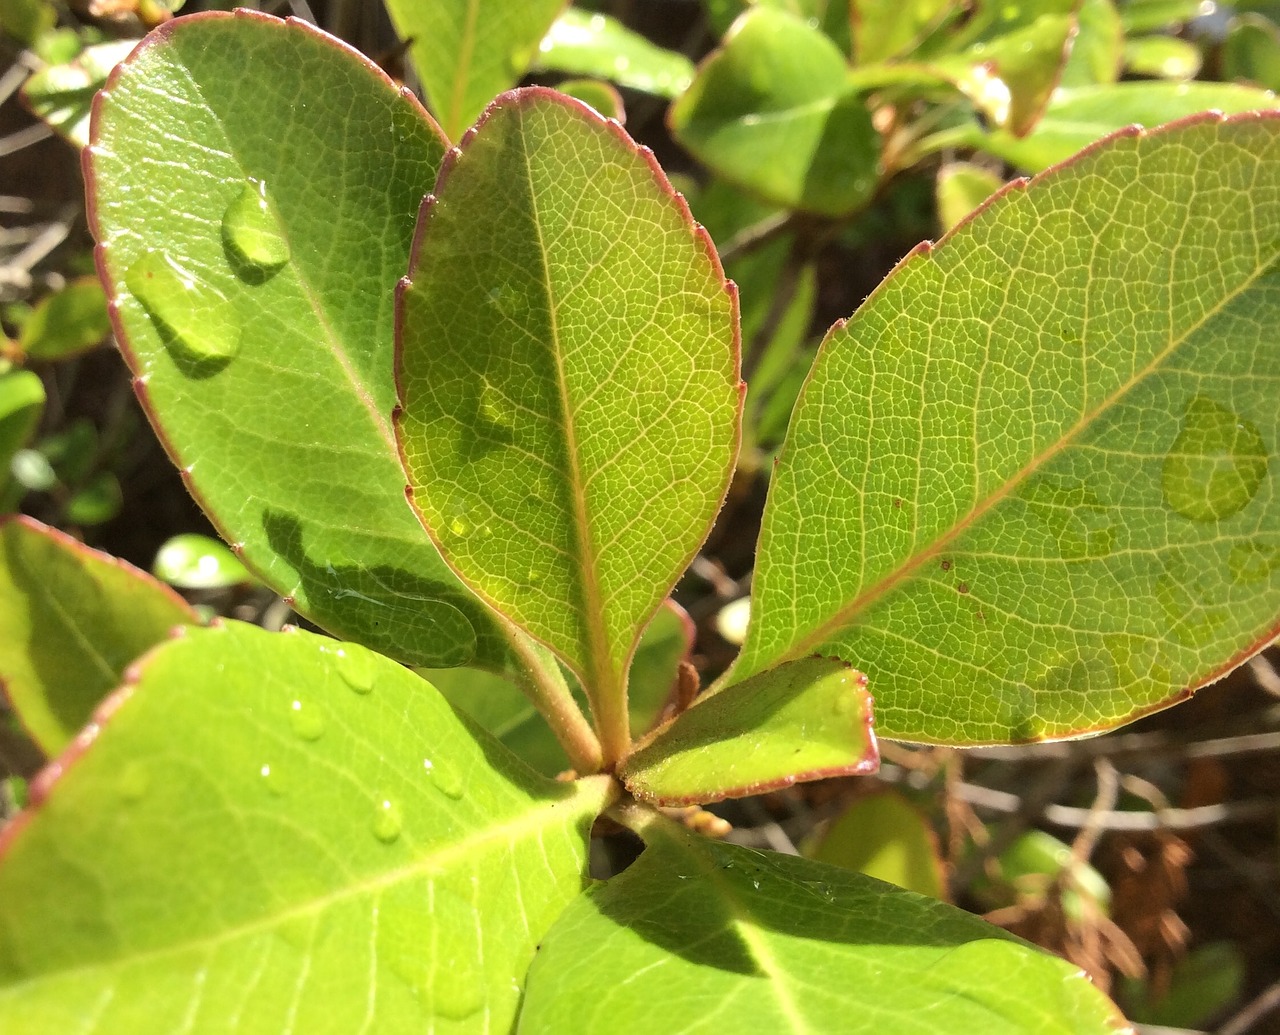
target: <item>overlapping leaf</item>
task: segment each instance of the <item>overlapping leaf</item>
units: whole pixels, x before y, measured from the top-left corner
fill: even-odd
[[[841,655],[868,673],[876,692],[878,730],[891,738],[966,743],[1058,737],[1103,729],[1179,699],[1261,647],[1280,630],[1280,496],[1272,453],[1280,439],[1280,360],[1271,331],[1280,319],[1280,116],[1253,115],[1224,120],[1210,116],[1151,134],[1129,131],[1019,189],[1007,190],[937,246],[913,252],[849,321],[830,332],[799,403],[772,483],[753,588],[752,623],[735,679],[816,651]]]
[[[1113,1032],[1123,1025],[1116,1011],[1079,970],[955,908],[833,866],[666,832],[649,836],[649,848],[628,870],[573,902],[545,938],[531,970],[518,1030],[521,1035],[647,1035],[652,1032],[717,1033],[729,1026],[774,1033],[936,1035],[940,1032],[1065,1035]]]
[[[717,692],[703,695],[622,762],[618,775],[635,798],[667,805],[688,805],[756,794],[804,781],[874,772],[880,763],[872,725],[872,704],[865,677],[840,660],[820,657],[794,661]]]
[[[694,75],[693,63],[682,54],[659,47],[613,18],[603,14],[584,11],[570,7],[553,25],[539,46],[535,62],[536,69],[609,79],[623,86],[672,99],[687,89]]]
[[[777,204],[833,216],[848,214],[867,201],[876,186],[880,144],[863,96],[848,87],[845,57],[830,39],[798,17],[761,6],[740,18],[720,49],[705,61],[690,89],[672,105],[669,118],[673,134],[694,154],[724,178]]]
[[[223,628],[194,631],[152,653],[88,735],[35,784],[35,806],[0,836],[0,896],[5,904],[4,938],[0,942],[0,1029],[15,1032],[149,1033],[255,1031],[507,1031],[537,942],[584,881],[588,829],[609,792],[603,777],[566,788],[536,776],[493,741],[466,724],[419,677],[363,649],[307,634],[279,635],[231,622]]]
[[[101,271],[107,284],[120,339],[155,424],[186,480],[227,541],[240,546],[249,565],[312,620],[399,658],[421,664],[500,663],[501,648],[485,611],[446,568],[403,499],[404,478],[392,435],[394,285],[407,266],[417,207],[434,182],[445,144],[419,105],[363,58],[308,26],[243,12],[183,19],[155,32],[118,71],[99,102],[87,166]]]
[[[708,242],[653,162],[620,129],[562,94],[534,88],[501,97],[447,163],[435,195],[424,208],[412,270],[401,294],[399,376],[402,406],[396,425],[415,506],[452,567],[484,598],[564,659],[581,680],[614,759],[625,748],[625,673],[639,633],[702,542],[722,501],[735,456],[741,396],[737,373],[736,306]]]
[[[196,615],[184,601],[165,586],[135,568],[26,517],[0,519],[0,682],[24,727],[47,755],[57,755],[84,725],[107,692],[118,685],[127,666],[178,626],[196,622]]]
[[[457,140],[493,97],[517,83],[531,65],[539,44],[568,0],[430,0],[387,0],[386,7],[399,33],[409,44],[413,61],[434,113],[450,139]]]

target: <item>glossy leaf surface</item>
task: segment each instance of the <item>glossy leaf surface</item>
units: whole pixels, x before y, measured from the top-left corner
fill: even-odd
[[[845,57],[831,40],[801,19],[762,6],[738,20],[723,46],[704,62],[691,88],[671,106],[669,121],[676,139],[723,178],[777,204],[833,216],[850,213],[868,200],[877,182],[880,142],[862,96],[848,89]]]
[[[410,43],[410,53],[432,109],[449,138],[456,141],[494,96],[514,85],[528,70],[540,43],[568,0],[429,0],[388,0],[386,7],[401,37]]]
[[[652,1032],[715,1033],[728,1029],[780,1033],[935,1035],[940,1032],[1077,1035],[1111,1032],[1122,1026],[1116,1010],[1077,969],[957,909],[837,867],[663,831],[630,868],[572,903],[544,940],[530,973],[519,1035],[546,1035],[570,1031],[584,1035],[647,1035]]]
[[[535,70],[564,72],[576,76],[591,76],[610,80],[622,86],[663,97],[675,98],[687,89],[694,76],[694,65],[683,54],[659,47],[610,16],[570,7],[553,25],[539,46],[534,65]]]
[[[879,757],[872,726],[872,704],[865,677],[843,662],[827,658],[808,658],[785,664],[718,692],[702,696],[623,762],[618,774],[635,798],[667,805],[688,805],[751,795],[815,779],[871,773],[878,769]]]
[[[154,422],[188,484],[227,542],[241,545],[247,565],[315,622],[405,661],[451,666],[476,658],[499,665],[503,653],[485,611],[448,570],[403,499],[404,478],[392,434],[394,285],[407,267],[417,207],[434,182],[445,144],[423,110],[365,59],[307,25],[245,12],[180,19],[150,35],[101,96],[87,164],[100,268],[109,287],[118,334]]]
[[[416,508],[449,562],[478,594],[562,657],[581,680],[601,721],[617,735],[628,663],[639,634],[705,537],[723,497],[736,454],[739,407],[735,300],[706,239],[649,155],[640,152],[620,128],[560,93],[536,88],[501,97],[447,163],[435,195],[424,207],[413,265],[401,293],[399,376],[402,406],[396,425]]]
[[[23,84],[22,95],[30,109],[73,145],[83,147],[88,143],[91,105],[95,94],[103,85],[112,68],[127,57],[138,41],[134,39],[97,44],[86,47],[69,62],[44,68],[34,74]]]
[[[1064,161],[1083,148],[1114,131],[1135,124],[1151,127],[1210,109],[1230,114],[1278,107],[1274,94],[1241,85],[1199,82],[1183,83],[1144,81],[1058,91],[1035,130],[1022,140],[1004,131],[984,133],[975,126],[962,141],[952,141],[983,149],[1026,171],[1039,172],[1056,163]]]
[[[1210,116],[1156,132],[1122,134],[1025,186],[1007,189],[937,245],[913,251],[850,320],[830,332],[799,403],[771,487],[753,588],[752,623],[735,678],[814,652],[839,655],[867,672],[875,691],[879,733],[908,740],[969,743],[1060,737],[1101,730],[1173,703],[1264,646],[1280,629],[1280,493],[1272,451],[1280,440],[1280,360],[1271,330],[1280,319],[1280,117],[1260,115],[1222,121]]]
[[[86,723],[107,692],[118,685],[128,664],[169,635],[174,627],[195,623],[196,615],[184,601],[165,586],[125,562],[93,550],[66,535],[26,517],[0,519],[0,681],[21,722],[47,756],[57,755]]]
[[[101,716],[97,739],[80,741],[33,788],[34,807],[0,838],[0,893],[5,903],[5,939],[0,945],[0,1028],[16,1032],[148,1033],[254,1031],[507,1031],[536,942],[583,883],[588,829],[607,792],[602,779],[567,787],[543,780],[461,720],[419,677],[361,648],[304,633],[281,635],[230,622],[166,644],[144,660]]]
[[[853,29],[854,54],[857,64],[862,65],[910,56],[921,42],[955,16],[958,11],[946,0],[850,0],[850,17]]]
[[[222,588],[252,581],[252,576],[236,556],[221,542],[206,536],[190,533],[172,536],[158,550],[152,566],[153,575],[168,584],[187,589],[205,589]]]
[[[1178,81],[1192,79],[1200,70],[1202,58],[1199,48],[1189,41],[1162,35],[1139,37],[1126,41],[1124,56],[1125,65],[1129,71],[1136,74]]]

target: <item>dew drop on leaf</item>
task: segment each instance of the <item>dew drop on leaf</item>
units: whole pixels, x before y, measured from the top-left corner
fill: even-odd
[[[250,179],[245,183],[240,192],[228,206],[222,219],[222,231],[226,242],[242,262],[257,271],[268,272],[277,270],[290,259],[289,245],[281,231],[277,214],[267,197],[266,185],[263,181]]]
[[[130,267],[125,276],[126,285],[147,311],[161,333],[167,347],[189,361],[204,362],[232,359],[240,349],[242,328],[233,306],[223,294],[171,258],[157,251],[149,251]]]
[[[1181,429],[1163,464],[1162,487],[1165,502],[1178,513],[1193,520],[1205,522],[1224,519],[1237,513],[1253,499],[1266,476],[1268,459],[1266,446],[1256,426],[1208,397],[1198,394],[1188,404]]]
[[[374,657],[369,651],[362,647],[352,644],[346,644],[332,652],[337,659],[337,670],[340,677],[349,687],[357,693],[363,695],[371,692],[374,684]]]
[[[375,804],[374,815],[371,828],[374,835],[379,841],[388,844],[394,843],[399,837],[402,829],[402,818],[400,810],[397,804],[389,798],[381,798]]]
[[[300,738],[306,741],[317,741],[324,733],[324,717],[318,709],[299,700],[294,700],[290,706],[289,719],[292,730]]]
[[[424,759],[424,767],[431,779],[431,784],[444,795],[454,800],[460,799],[463,794],[463,786],[459,777],[448,769],[434,765],[429,759]]]
[[[274,795],[279,796],[283,791],[279,775],[275,772],[270,764],[265,763],[260,766],[259,772],[259,776],[267,790]]]

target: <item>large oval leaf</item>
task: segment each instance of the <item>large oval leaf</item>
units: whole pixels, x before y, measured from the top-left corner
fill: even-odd
[[[687,834],[645,832],[650,846],[632,867],[574,901],[547,935],[530,972],[519,1035],[648,1035],[652,1032],[708,1033],[754,1031],[778,1035],[933,1035],[968,1031],[988,1035],[1084,1035],[1117,1031],[1124,1024],[1113,1006],[1079,970],[960,910],[835,866],[723,844]]]
[[[5,903],[0,953],[0,1029],[9,1032],[147,1033],[508,1031],[526,971],[541,935],[584,884],[588,830],[608,791],[604,777],[571,788],[536,776],[488,737],[463,721],[419,677],[368,651],[304,633],[281,635],[230,622],[223,628],[194,631],[150,654],[82,738],[33,787],[35,806],[0,834],[0,899]]]
[[[417,206],[431,187],[446,145],[419,105],[364,58],[309,26],[244,12],[178,19],[152,34],[116,72],[99,101],[86,162],[100,270],[110,295],[117,333],[152,419],[191,488],[228,542],[242,544],[244,558],[265,580],[316,622],[407,661],[456,665],[477,654],[488,664],[501,653],[488,616],[446,568],[403,500],[404,479],[391,432],[394,285],[407,266]]]
[[[875,689],[879,733],[912,740],[969,743],[1059,737],[1101,730],[1176,701],[1260,648],[1280,631],[1280,496],[1272,453],[1280,441],[1280,357],[1272,330],[1280,321],[1280,116],[1201,119],[1153,133],[1127,131],[1024,186],[1006,190],[934,248],[922,247],[905,260],[852,318],[829,334],[794,414],[764,519],[748,637],[735,679],[816,650],[837,654],[866,671]]]
[[[564,658],[581,680],[614,759],[626,748],[625,672],[640,632],[702,542],[724,497],[736,455],[740,398],[736,301],[708,241],[653,160],[613,124],[563,94],[536,88],[503,95],[445,163],[436,193],[424,206],[412,270],[402,289],[398,376],[402,406],[396,425],[416,509],[450,564],[478,594]]]

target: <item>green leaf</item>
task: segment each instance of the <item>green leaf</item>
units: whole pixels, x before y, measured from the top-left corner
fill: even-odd
[[[540,44],[534,63],[534,71],[552,71],[611,80],[622,86],[665,98],[675,98],[687,89],[694,76],[694,64],[682,54],[659,47],[613,18],[603,14],[584,11],[571,7],[560,16]]]
[[[22,95],[30,109],[73,145],[84,148],[89,142],[90,109],[94,96],[103,85],[113,67],[127,57],[139,41],[131,39],[98,44],[86,47],[67,63],[47,67],[32,75],[23,85]]]
[[[975,146],[1030,172],[1037,172],[1062,161],[1106,135],[1133,124],[1154,126],[1210,109],[1229,115],[1278,107],[1274,94],[1248,87],[1229,84],[1197,82],[1183,83],[1141,81],[1058,91],[1034,132],[1020,140],[1003,131],[984,133],[975,125],[948,143],[952,146]]]
[[[475,669],[419,670],[454,707],[465,713],[529,765],[546,776],[554,776],[568,769],[571,763],[550,728],[528,697],[507,678]],[[641,637],[631,668],[628,691],[630,729],[643,733],[653,726],[672,694],[680,662],[686,661],[692,645],[693,631],[691,620],[669,600],[658,612]],[[587,705],[579,688],[573,692],[580,705]]]
[[[168,584],[187,589],[211,589],[227,587],[252,581],[252,576],[232,551],[219,541],[203,535],[188,533],[170,537],[158,550],[151,569],[155,576]]]
[[[724,179],[779,205],[836,217],[851,212],[867,202],[877,183],[880,142],[861,94],[848,90],[845,57],[828,37],[798,18],[766,8],[756,8],[736,22],[724,44],[703,65],[689,90],[671,106],[669,118],[672,131],[680,142]]]
[[[981,1032],[987,1035],[1112,1033],[1123,1024],[1113,1005],[1075,968],[957,909],[834,866],[715,842],[685,834],[644,832],[650,846],[631,868],[573,901],[545,938],[531,969],[519,1027],[520,1035],[643,1035],[660,1030],[691,1034],[746,1030],[773,1033],[936,1035],[940,1032]]]
[[[434,113],[450,139],[457,140],[493,98],[519,81],[533,62],[539,46],[568,0],[446,0],[387,0],[386,7],[400,36],[410,43],[410,54]]]
[[[178,627],[196,622],[195,614],[178,595],[127,563],[94,550],[60,532],[26,517],[0,518],[0,680],[23,725],[47,756],[57,755],[82,728],[107,692],[119,684],[127,665]]]
[[[1153,981],[1122,980],[1121,988],[1133,1019],[1147,1025],[1178,1029],[1197,1028],[1221,1014],[1223,1010],[1240,999],[1248,973],[1248,962],[1239,946],[1229,942],[1211,942],[1197,947],[1173,963],[1167,984],[1162,991],[1152,987]]]
[[[41,35],[51,29],[57,20],[57,9],[47,0],[0,0],[0,30],[13,37],[25,46],[32,46]]]
[[[638,799],[668,805],[686,805],[752,795],[806,781],[875,772],[879,762],[865,677],[837,659],[809,658],[785,664],[723,690],[701,696],[625,760],[618,773],[629,791]]]
[[[910,802],[894,791],[883,791],[857,800],[842,813],[809,845],[804,845],[804,854],[813,859],[857,871],[917,893],[940,899],[947,896],[936,836],[924,817]]]
[[[615,119],[621,124],[625,124],[626,118],[624,103],[620,94],[611,84],[597,79],[582,78],[564,80],[556,84],[556,89],[587,104],[603,117]]]
[[[39,420],[45,400],[45,392],[40,377],[30,371],[18,370],[0,374],[0,486],[8,480],[12,459],[31,437]]]
[[[957,16],[957,8],[946,0],[850,0],[850,11],[853,30],[855,65],[867,65],[903,57],[909,58],[923,41]]]
[[[1070,846],[1044,831],[1031,830],[1023,833],[999,855],[992,866],[987,867],[969,890],[987,909],[994,909],[1020,905],[1043,909],[1046,897],[1051,894],[1059,895],[1064,916],[1075,922],[1094,923],[1098,915],[1108,915],[1112,890],[1100,872],[1091,865],[1075,860]]]
[[[1124,63],[1128,70],[1134,74],[1157,77],[1169,80],[1180,81],[1192,79],[1200,70],[1202,59],[1199,48],[1185,40],[1163,35],[1153,35],[1133,38],[1126,41],[1124,51]]]
[[[115,474],[110,471],[99,471],[78,488],[68,501],[65,510],[66,520],[74,525],[91,526],[109,521],[119,513],[123,500],[122,490]]]
[[[1175,702],[1229,670],[1280,633],[1280,485],[1269,475],[1280,434],[1280,358],[1268,329],[1280,320],[1276,262],[1280,242],[1280,117],[1257,115],[1230,119],[1208,116],[1151,133],[1126,131],[1023,187],[1006,190],[936,247],[913,251],[850,320],[829,333],[797,408],[772,482],[753,585],[752,623],[735,679],[814,652],[839,655],[867,672],[876,691],[878,732],[892,738],[964,744],[1054,738],[1099,731]]]
[[[111,332],[105,295],[97,278],[89,277],[71,281],[60,290],[42,299],[22,326],[18,343],[29,358],[39,360],[61,359],[89,349],[102,342]]]
[[[88,162],[94,227],[118,333],[150,415],[189,486],[227,542],[241,545],[246,564],[309,619],[405,661],[422,664],[501,663],[503,648],[491,618],[445,566],[404,500],[404,478],[392,432],[395,283],[407,267],[417,206],[433,182],[446,145],[419,105],[366,60],[309,26],[243,11],[178,19],[149,36],[102,93]]]
[[[108,1033],[507,1030],[513,1021],[525,973],[541,935],[584,884],[588,831],[610,792],[604,777],[567,786],[543,780],[460,718],[419,677],[361,648],[304,633],[274,634],[229,622],[220,628],[193,631],[149,655],[75,748],[33,787],[34,808],[6,829],[0,843],[0,895],[5,903],[5,939],[0,948],[0,1027],[7,1031]]]
[[[1270,20],[1259,15],[1245,15],[1233,20],[1222,49],[1222,67],[1224,79],[1245,80],[1269,90],[1280,90],[1280,29]]]
[[[451,565],[480,596],[563,658],[588,692],[598,726],[615,756],[625,748],[625,675],[637,638],[707,534],[727,488],[736,452],[741,394],[737,372],[736,305],[712,249],[650,156],[641,152],[619,127],[561,94],[536,87],[501,98],[444,167],[436,193],[424,207],[414,260],[400,297],[401,336],[398,373],[402,405],[396,424],[415,507]]]
[[[984,201],[998,190],[1003,184],[1003,179],[986,167],[964,162],[950,162],[939,168],[936,183],[936,194],[939,220],[944,231],[952,229]]]
[[[1120,16],[1112,0],[1083,0],[1077,11],[1077,32],[1071,45],[1071,50],[1059,80],[1059,87],[1066,88],[1114,83],[1120,75],[1125,40]]]
[[[955,40],[968,48],[958,55],[930,58],[930,66],[949,72],[955,83],[991,121],[1019,138],[1027,133],[1040,118],[1058,81],[1069,52],[1078,0],[1043,0],[1037,3],[1006,3],[1001,0],[988,0],[977,5],[975,15],[967,22]]]
[[[1204,13],[1205,6],[1202,0],[1120,0],[1119,8],[1124,30],[1127,36],[1173,28],[1190,21]]]

